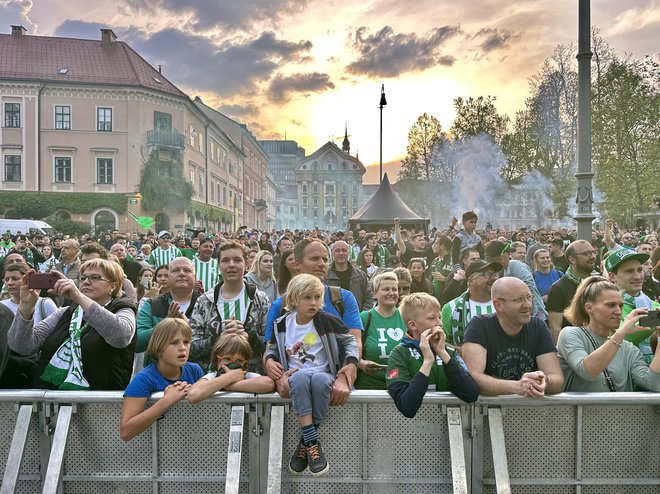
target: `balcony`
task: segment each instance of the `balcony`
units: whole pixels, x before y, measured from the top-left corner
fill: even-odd
[[[267,204],[265,199],[257,199],[253,202],[255,202],[255,206],[257,210],[263,210],[267,209]]]
[[[147,146],[152,147],[167,148],[172,149],[183,150],[185,146],[185,136],[177,131],[175,130],[168,130],[154,129],[147,132]]]

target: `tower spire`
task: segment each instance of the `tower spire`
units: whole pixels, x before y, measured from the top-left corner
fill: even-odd
[[[350,154],[350,142],[348,138],[347,129],[347,122],[345,122],[345,135],[342,144],[342,151],[346,153],[346,154]]]

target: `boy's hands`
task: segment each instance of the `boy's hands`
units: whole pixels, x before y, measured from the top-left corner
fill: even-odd
[[[428,361],[432,363],[435,359],[431,346],[430,341],[433,328],[430,328],[421,333],[420,338],[420,349],[425,363]]]
[[[283,366],[278,362],[271,358],[266,361],[265,365],[265,369],[266,373],[269,377],[275,381],[281,378],[284,372]]]

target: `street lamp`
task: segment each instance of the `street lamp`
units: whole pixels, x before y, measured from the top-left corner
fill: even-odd
[[[382,183],[383,175],[383,163],[382,154],[383,132],[383,109],[387,104],[384,89],[384,84],[382,84],[381,89],[381,93],[379,105],[380,111],[380,169],[379,167],[380,173],[380,179],[379,183]]]

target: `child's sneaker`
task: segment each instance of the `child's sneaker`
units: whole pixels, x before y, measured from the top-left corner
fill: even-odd
[[[302,439],[301,439],[290,461],[289,469],[291,473],[300,473],[304,472],[308,465],[308,461],[307,448],[304,443]]]
[[[328,473],[329,465],[326,459],[319,440],[307,446],[307,461],[311,475],[318,476]]]

